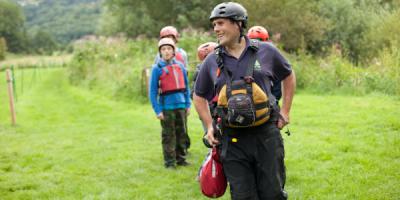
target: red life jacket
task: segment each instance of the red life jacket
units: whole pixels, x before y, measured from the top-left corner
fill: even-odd
[[[177,51],[175,54],[175,59],[180,62],[186,67],[185,59],[184,58],[181,52]]]
[[[161,68],[162,72],[161,77],[160,75],[159,82],[160,94],[166,94],[176,92],[181,92],[185,90],[186,88],[184,77],[184,73],[181,67],[177,64],[173,64]]]

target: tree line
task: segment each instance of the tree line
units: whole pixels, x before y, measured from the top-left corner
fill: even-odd
[[[69,42],[86,35],[95,33],[101,9],[101,0],[67,0],[59,1],[45,0],[37,1],[39,4],[25,3],[23,7],[17,3],[16,0],[0,0],[0,38],[3,38],[0,44],[0,58],[4,56],[5,49],[10,52],[17,53],[30,53],[49,54],[56,50],[63,49],[67,46]]]
[[[121,33],[131,38],[142,37],[157,37],[160,29],[166,25],[174,25],[180,30],[190,28],[205,31],[212,31],[208,18],[211,11],[222,0],[193,0],[189,1],[181,0],[87,0],[83,1],[71,0],[58,1],[42,0],[40,6],[25,7],[23,9],[11,0],[0,0],[0,37],[4,39],[8,50],[12,52],[38,52],[50,52],[86,34],[115,35]],[[328,55],[333,47],[356,64],[368,62],[382,50],[400,46],[400,20],[400,1],[396,0],[321,0],[317,1],[295,0],[276,1],[272,0],[237,0],[247,8],[249,16],[249,26],[256,25],[264,26],[283,49],[290,52],[305,52],[315,55]]]
[[[355,63],[366,61],[380,50],[394,46],[400,46],[399,41],[400,21],[395,19],[400,19],[400,1],[394,0],[321,0],[317,1],[299,0],[287,0],[283,1],[267,0],[236,0],[244,5],[249,15],[249,25],[260,25],[266,27],[272,36],[280,36],[280,45],[289,52],[305,51],[317,55],[326,55],[334,46]],[[104,0],[105,11],[102,16],[101,22],[101,33],[110,35],[118,33],[124,33],[132,37],[142,35],[156,37],[160,29],[166,25],[173,25],[181,29],[190,27],[197,29],[210,30],[209,15],[214,6],[223,1],[217,0],[204,1],[200,0],[187,1],[183,0],[156,0],[150,1],[138,0],[134,1],[128,0]]]

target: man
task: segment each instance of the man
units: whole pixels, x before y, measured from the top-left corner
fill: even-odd
[[[261,26],[253,26],[248,30],[247,35],[250,39],[254,39],[259,40],[265,42],[270,42],[269,38],[269,34],[267,30],[263,27]],[[279,81],[274,81],[273,84],[272,90],[271,92],[275,97],[278,104],[282,96],[281,86],[281,82]]]
[[[164,26],[160,31],[160,39],[165,38],[170,38],[174,40],[175,44],[177,44],[179,40],[179,36],[180,36],[176,28],[172,26]],[[184,49],[177,47],[176,50],[175,59],[183,64],[186,69],[187,69],[188,65],[188,59],[186,51]],[[155,63],[159,62],[160,56],[158,53],[155,59]]]
[[[162,143],[165,168],[175,168],[177,165],[184,166],[188,165],[185,159],[186,138],[185,135],[186,120],[190,110],[189,87],[187,74],[185,69],[182,64],[178,62],[174,59],[176,47],[174,41],[169,38],[162,38],[158,44],[158,48],[161,58],[158,63],[153,65],[150,84],[150,100],[154,111],[162,126]]]
[[[222,144],[221,156],[225,174],[230,184],[232,199],[268,199],[275,200],[288,198],[284,190],[285,176],[283,140],[279,130],[289,123],[289,115],[295,88],[295,75],[287,61],[272,44],[259,42],[253,45],[244,33],[247,22],[247,11],[240,4],[229,2],[217,5],[211,13],[210,19],[220,45],[218,51],[209,55],[203,62],[195,87],[194,101],[197,111],[207,127],[207,133],[206,138],[212,146]],[[269,99],[262,106],[267,106],[264,110],[269,110],[266,114],[248,123],[248,113],[242,109],[235,110],[235,106],[249,106],[250,113],[254,114],[255,105],[248,105],[239,100],[247,100],[251,96],[251,89],[255,92],[257,88],[262,88],[264,98],[268,95]],[[270,86],[270,81],[282,80],[283,86],[283,100],[282,109],[279,111],[277,106],[272,105],[275,101],[270,92]],[[216,123],[222,128],[222,135],[219,139],[207,104],[217,95],[218,97],[218,106]],[[246,84],[245,92],[250,90],[239,98],[237,94],[230,93],[236,86]],[[233,118],[237,111],[245,114]],[[232,125],[237,122],[239,127],[248,126],[243,128],[236,128]],[[260,65],[256,67],[255,62],[255,56]],[[228,106],[224,105],[224,98],[228,102]],[[252,100],[256,100],[253,94]]]

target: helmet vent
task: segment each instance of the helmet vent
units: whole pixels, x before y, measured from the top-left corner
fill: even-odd
[[[223,6],[221,7],[219,8],[221,9],[225,9],[227,7]]]
[[[226,13],[225,11],[221,11],[222,12],[218,13],[222,15]]]

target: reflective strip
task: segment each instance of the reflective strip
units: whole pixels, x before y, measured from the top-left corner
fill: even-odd
[[[215,178],[216,178],[216,164],[214,158],[212,161],[212,177]]]
[[[178,73],[176,71],[174,66],[170,67],[172,68],[174,75],[175,82],[176,84],[176,88],[179,88],[179,82]]]

